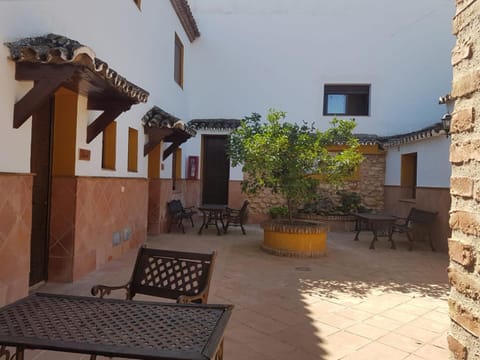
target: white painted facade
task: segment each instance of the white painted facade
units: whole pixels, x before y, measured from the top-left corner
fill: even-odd
[[[444,134],[424,140],[414,142],[400,146],[389,147],[386,156],[386,164],[385,185],[390,186],[400,186],[401,170],[401,155],[412,153],[417,153],[417,186],[422,187],[440,187],[449,188],[450,184],[451,168],[449,164],[449,156],[450,140]]]
[[[286,111],[288,120],[313,122],[321,129],[327,127],[331,117],[323,116],[323,84],[371,84],[370,116],[356,116],[357,126],[356,132],[390,135],[414,131],[439,121],[445,110],[438,105],[438,97],[450,92],[452,73],[450,62],[450,52],[454,45],[450,25],[455,9],[451,0],[410,0],[406,1],[354,0],[319,1],[315,0],[191,0],[190,3],[202,35],[193,45],[191,55],[188,59],[193,77],[189,80],[193,94],[206,94],[189,98],[191,118],[208,117],[241,118],[254,112],[264,114],[271,107]]]
[[[117,148],[116,171],[102,170],[101,163],[102,135],[98,135],[90,144],[86,143],[86,127],[99,113],[86,110],[86,99],[80,96],[77,124],[77,153],[79,148],[91,150],[91,161],[76,160],[76,176],[91,176],[147,177],[147,158],[143,156],[144,134],[140,118],[155,104],[178,118],[188,119],[187,91],[182,90],[174,80],[173,74],[174,48],[174,34],[177,33],[184,45],[185,57],[189,57],[190,43],[176,14],[169,1],[146,0],[142,2],[142,11],[139,11],[132,0],[85,0],[81,1],[61,0],[25,0],[23,1],[0,1],[0,43],[9,42],[28,37],[34,37],[54,33],[76,40],[92,49],[97,57],[108,63],[110,67],[131,82],[150,92],[148,104],[135,105],[117,119]],[[0,172],[30,173],[31,120],[27,120],[19,129],[13,129],[13,105],[33,86],[32,82],[15,81],[15,63],[8,59],[9,51],[7,47],[0,45]],[[127,151],[128,127],[136,128],[139,133],[138,172],[127,172]],[[189,77],[189,69],[185,67],[185,78]]]
[[[355,116],[357,127],[355,132],[388,136],[416,131],[440,121],[446,109],[438,104],[438,97],[450,92],[452,75],[449,53],[455,44],[450,25],[455,9],[451,0],[427,0],[399,2],[376,0],[340,0],[328,2],[315,0],[241,0],[189,0],[202,35],[193,45],[189,66],[194,77],[190,82],[193,94],[208,94],[189,98],[191,118],[241,118],[255,111],[263,115],[272,107],[286,111],[288,120],[314,122],[318,128],[325,129],[332,117],[323,115],[323,92],[325,84],[370,84],[370,116]],[[418,186],[449,187],[451,169],[448,158],[449,140],[442,136],[437,138],[389,150],[386,163],[386,185],[400,185],[400,153],[418,152]]]
[[[86,99],[80,96],[77,129],[77,153],[79,148],[91,150],[91,161],[76,160],[76,176],[147,177],[147,158],[143,156],[144,135],[140,119],[154,104],[184,121],[194,118],[241,118],[253,112],[264,114],[270,106],[286,111],[288,120],[313,122],[320,128],[326,128],[331,117],[323,116],[323,86],[328,83],[349,84],[354,83],[371,84],[369,116],[356,117],[358,133],[390,135],[414,131],[439,121],[445,109],[437,104],[438,97],[447,93],[451,87],[450,52],[454,44],[450,26],[455,7],[451,0],[409,0],[405,2],[374,0],[338,0],[329,2],[314,0],[189,0],[202,36],[190,44],[169,0],[142,0],[142,11],[138,10],[132,0],[24,0],[20,1],[0,1],[0,42],[14,41],[24,37],[44,35],[51,32],[67,36],[93,49],[97,56],[130,81],[150,92],[149,103],[136,105],[117,119],[117,170],[113,171],[101,169],[102,135],[87,145],[85,130],[96,114],[86,110]],[[30,172],[30,150],[31,120],[16,129],[12,127],[13,105],[28,91],[32,83],[15,81],[15,64],[7,58],[9,49],[0,45],[0,172]],[[450,173],[448,161],[448,140],[438,138],[390,150],[387,157],[386,185],[398,185],[400,180],[398,163],[402,152],[418,152],[419,162],[428,159],[418,178],[418,186],[448,186]],[[181,38],[185,50],[184,89],[173,80],[174,33]],[[138,173],[127,172],[127,145],[128,126],[139,130]],[[189,155],[201,156],[201,137],[205,132],[200,131],[195,138],[182,145],[183,165]],[[161,172],[162,179],[171,177],[171,156]],[[230,170],[232,180],[242,180],[242,170],[238,167]]]

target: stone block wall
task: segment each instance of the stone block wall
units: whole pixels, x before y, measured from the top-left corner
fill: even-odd
[[[448,271],[449,279],[452,286],[449,303],[451,326],[448,342],[452,359],[480,359],[480,212],[480,120],[478,116],[480,109],[480,20],[480,0],[456,0],[457,10],[453,22],[453,32],[457,38],[457,42],[452,52],[453,79],[451,95],[455,100],[455,108],[453,113],[451,126],[452,140],[450,152],[450,161],[452,165],[450,225],[452,233],[449,243],[450,264]]]
[[[380,211],[384,209],[384,188],[385,166],[385,154],[380,154],[370,155],[364,155],[364,160],[360,166],[358,177],[352,180],[346,182],[342,188],[346,190],[359,193],[362,197],[363,203],[366,207]],[[258,222],[268,218],[268,211],[270,207],[284,205],[285,201],[282,197],[269,191],[265,191],[254,196],[248,196],[250,203],[249,222]],[[335,198],[336,189],[333,185],[321,184],[320,187],[322,191],[326,191]]]

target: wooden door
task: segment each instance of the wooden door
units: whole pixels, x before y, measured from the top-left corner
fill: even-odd
[[[33,285],[47,279],[48,263],[49,221],[50,195],[51,181],[51,132],[53,120],[53,98],[39,108],[33,116],[32,121],[31,160],[31,172],[35,174],[33,183],[32,206],[31,252],[30,261],[30,275],[29,284]]]
[[[202,200],[202,204],[228,204],[228,190],[230,163],[226,153],[227,136],[209,136],[205,135],[203,138],[203,172],[202,177],[203,181]]]

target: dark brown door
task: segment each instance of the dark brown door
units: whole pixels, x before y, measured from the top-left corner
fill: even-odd
[[[203,141],[204,145],[203,154],[203,180],[202,203],[205,204],[228,204],[228,190],[230,163],[226,153],[226,148],[227,136],[204,136]]]
[[[51,132],[53,120],[53,98],[38,109],[32,118],[31,164],[31,171],[35,174],[33,183],[32,206],[31,261],[30,259],[30,286],[47,279],[48,261],[49,219],[50,191],[51,175]]]

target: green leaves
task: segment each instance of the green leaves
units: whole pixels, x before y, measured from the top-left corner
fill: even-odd
[[[340,184],[346,177],[351,176],[362,160],[362,155],[358,152],[359,142],[352,134],[355,124],[354,120],[343,120],[333,119],[331,128],[323,132],[316,130],[313,125],[284,122],[286,112],[270,109],[267,115],[266,122],[261,122],[261,116],[255,113],[243,119],[239,128],[231,133],[227,151],[233,166],[242,165],[246,177],[242,184],[242,190],[247,193],[256,193],[262,189],[268,188],[283,195],[287,201],[290,219],[295,206],[313,196],[315,187],[319,180],[309,175],[320,174],[323,181],[336,184]],[[343,151],[335,153],[328,152],[328,145],[347,145]]]

